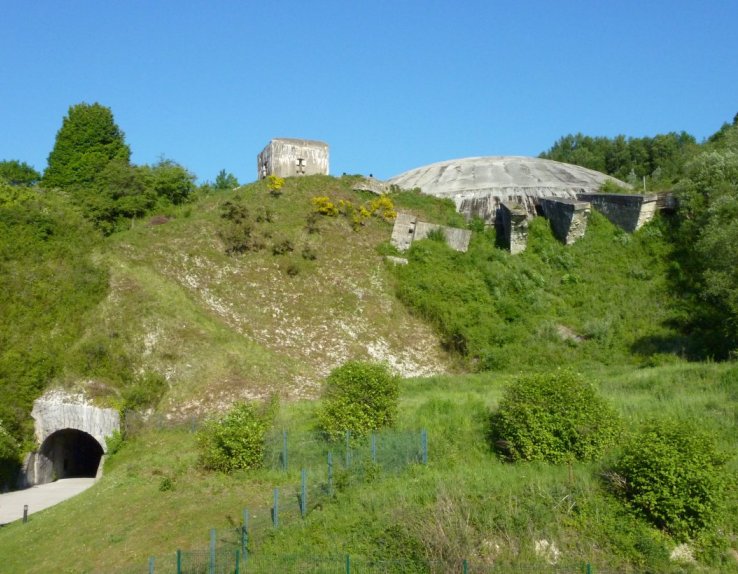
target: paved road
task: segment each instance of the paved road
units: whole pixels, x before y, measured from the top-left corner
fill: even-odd
[[[55,505],[82,492],[94,484],[95,478],[71,478],[58,480],[54,482],[4,494],[0,494],[0,524],[8,523],[22,518],[24,505],[28,504],[30,514]]]

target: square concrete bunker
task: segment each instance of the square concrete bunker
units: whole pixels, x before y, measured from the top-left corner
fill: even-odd
[[[321,141],[290,138],[277,138],[271,140],[257,157],[258,178],[263,179],[270,175],[281,177],[288,177],[320,174],[329,175],[329,149],[327,144]]]

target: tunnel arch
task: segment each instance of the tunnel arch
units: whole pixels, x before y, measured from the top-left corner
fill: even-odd
[[[86,432],[75,428],[64,428],[51,433],[43,442],[38,452],[39,464],[37,472],[37,483],[45,483],[56,479],[84,477],[96,477],[104,451],[103,447],[93,436]]]
[[[34,421],[34,428],[38,449],[28,455],[24,462],[18,483],[21,488],[46,483],[58,478],[77,476],[100,476],[96,473],[99,468],[101,459],[107,451],[107,439],[120,431],[120,416],[118,410],[94,406],[84,394],[58,389],[51,389],[35,401],[31,414]]]
[[[66,478],[87,476],[92,478],[96,475],[100,460],[103,454],[103,448],[97,440],[87,432],[73,428],[59,429],[47,437],[40,449],[41,454],[53,460],[57,478]]]

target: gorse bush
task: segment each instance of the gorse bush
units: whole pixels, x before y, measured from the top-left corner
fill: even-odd
[[[571,371],[559,370],[552,373],[521,376],[506,390],[497,410],[491,417],[491,435],[497,449],[512,460],[539,460],[557,463],[575,460],[596,460],[615,439],[619,426],[619,420],[614,410],[596,392],[593,386]]]
[[[347,430],[356,436],[364,436],[373,430],[393,426],[397,416],[399,393],[399,377],[391,373],[387,366],[382,364],[354,361],[350,361],[332,371],[326,380],[323,395],[323,404],[318,416],[321,430],[330,438],[337,439],[343,436]]]
[[[197,440],[200,452],[200,465],[206,469],[227,472],[245,469],[255,469],[261,467],[263,463],[266,433],[271,426],[277,407],[276,399],[261,406],[251,403],[241,402],[234,405],[223,418],[209,421],[198,431]]]
[[[279,177],[275,175],[269,175],[267,178],[267,185],[269,192],[272,196],[277,197],[282,194],[282,189],[285,182],[284,178]]]
[[[694,536],[715,522],[722,504],[727,480],[723,467],[727,458],[717,450],[715,438],[691,422],[672,420],[654,421],[648,423],[630,438],[608,476],[615,492],[634,510],[656,526],[668,531],[677,539],[684,540]]]

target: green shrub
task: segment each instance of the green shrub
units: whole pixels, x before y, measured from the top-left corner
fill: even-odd
[[[235,404],[223,418],[207,422],[197,434],[197,440],[200,451],[200,465],[207,469],[228,472],[240,469],[258,469],[263,463],[266,433],[271,425],[277,406],[276,400],[265,405],[260,407],[251,403],[240,402]]]
[[[679,540],[686,540],[713,524],[719,513],[727,480],[722,468],[727,458],[718,451],[714,437],[691,422],[674,420],[655,420],[649,422],[630,438],[608,476],[615,491],[625,501],[627,505],[656,526],[666,530]]]
[[[0,491],[5,487],[11,486],[20,465],[20,449],[18,443],[4,427],[1,419],[0,422]]]
[[[491,435],[496,449],[512,460],[541,460],[556,463],[574,460],[594,460],[614,441],[619,425],[617,414],[597,393],[595,389],[579,375],[567,370],[558,370],[552,373],[521,376],[506,390],[497,410],[491,417]]]
[[[111,456],[119,452],[123,445],[124,441],[124,436],[119,430],[115,430],[110,436],[106,437],[105,441],[107,449],[107,455]]]
[[[161,398],[168,388],[168,384],[165,378],[160,374],[153,372],[147,372],[135,378],[132,384],[124,388],[122,392],[122,398],[124,403],[123,410],[139,410],[147,408],[156,407]]]
[[[392,426],[395,422],[398,408],[399,390],[399,377],[392,374],[387,366],[382,364],[354,361],[350,361],[332,371],[326,380],[323,395],[323,404],[319,412],[319,426],[331,439],[340,439],[348,429],[354,436],[364,436],[373,430]]]

